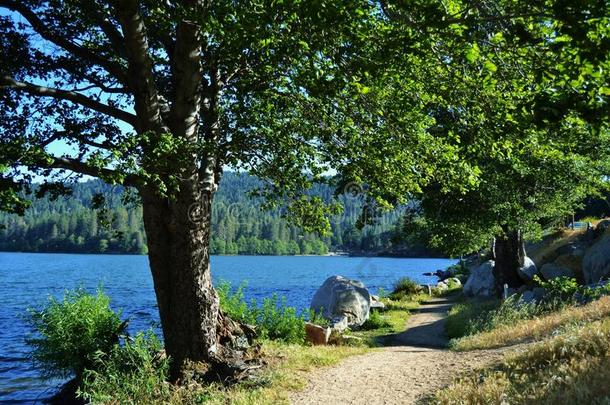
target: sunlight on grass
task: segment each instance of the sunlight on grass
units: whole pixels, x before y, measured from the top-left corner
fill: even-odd
[[[480,349],[496,348],[529,340],[538,340],[551,334],[560,328],[570,324],[582,322],[599,320],[604,318],[610,316],[610,297],[603,297],[584,306],[568,307],[553,313],[533,319],[523,321],[513,325],[504,325],[490,331],[481,333],[452,341],[452,349],[460,351],[464,351]]]
[[[479,371],[457,380],[447,388],[436,393],[435,403],[446,404],[464,404],[501,403],[520,404],[524,403],[539,404],[562,404],[607,403],[610,398],[610,387],[607,383],[610,379],[610,318],[579,326],[574,324],[566,327],[556,336],[529,346],[524,352],[508,355],[500,365]]]

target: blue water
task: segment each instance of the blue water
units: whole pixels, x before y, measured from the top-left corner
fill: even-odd
[[[93,290],[101,283],[105,291],[111,297],[113,308],[122,309],[123,317],[130,319],[130,332],[145,330],[159,321],[151,277],[146,256],[131,256],[5,253],[0,252],[0,402],[31,403],[50,396],[62,381],[45,381],[40,378],[39,371],[32,367],[26,358],[27,350],[24,340],[30,332],[23,319],[23,315],[29,307],[41,307],[50,295],[60,297],[65,289],[82,287]],[[365,258],[340,257],[235,256],[212,257],[212,271],[214,280],[224,279],[235,285],[246,282],[246,299],[260,299],[275,293],[285,296],[289,305],[302,309],[306,309],[315,291],[327,277],[337,274],[360,280],[374,293],[381,288],[388,290],[399,277],[408,276],[423,284],[436,282],[436,278],[422,275],[428,272],[451,265],[455,261],[444,259]]]

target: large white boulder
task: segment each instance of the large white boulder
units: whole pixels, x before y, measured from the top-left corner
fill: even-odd
[[[537,269],[536,265],[531,258],[526,256],[524,259],[524,265],[518,269],[518,273],[521,279],[526,283],[532,281],[534,277],[537,273]]]
[[[315,293],[310,305],[311,309],[333,322],[344,322],[346,317],[348,326],[360,326],[368,319],[369,315],[371,299],[368,291],[365,287],[363,283],[340,276],[332,276],[327,279]]]
[[[493,270],[495,263],[492,259],[483,263],[479,266],[471,269],[470,275],[464,286],[463,290],[466,295],[482,297],[490,297],[495,295],[495,279],[493,274]]]
[[[603,279],[610,277],[610,234],[605,234],[599,241],[589,248],[584,257],[582,266],[584,279],[586,284],[595,283]]]

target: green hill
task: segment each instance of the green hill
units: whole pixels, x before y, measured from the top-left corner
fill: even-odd
[[[260,208],[260,201],[250,197],[247,193],[259,184],[256,178],[244,174],[226,173],[214,200],[211,245],[213,254],[247,254],[270,255],[325,254],[331,251],[343,251],[355,254],[427,254],[420,248],[415,251],[395,241],[397,223],[401,214],[400,210],[387,213],[375,224],[359,229],[354,225],[361,212],[362,201],[348,196],[341,196],[346,210],[332,219],[332,234],[327,237],[304,233],[299,227],[287,223],[281,216],[281,211],[265,211]],[[42,252],[108,253],[146,254],[146,239],[143,227],[141,206],[123,203],[124,188],[110,186],[96,180],[74,185],[72,195],[52,201],[48,198],[36,200],[23,217],[0,212],[0,250],[7,251]],[[333,197],[333,190],[327,185],[315,185],[312,192],[327,200]],[[92,209],[91,199],[98,193],[106,195],[107,209]]]

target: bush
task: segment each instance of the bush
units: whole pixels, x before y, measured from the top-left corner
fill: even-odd
[[[245,300],[243,291],[246,285],[244,282],[238,288],[233,291],[229,282],[222,281],[221,280],[215,288],[219,296],[221,311],[232,319],[239,322],[247,324],[255,324],[255,319],[252,319],[252,313],[249,306]]]
[[[27,340],[32,349],[30,354],[34,363],[41,368],[44,376],[48,378],[58,377],[63,378],[73,375],[80,380],[85,369],[93,367],[97,352],[109,353],[119,340],[119,336],[124,330],[126,324],[121,322],[119,315],[109,308],[109,298],[100,289],[94,296],[80,289],[75,291],[67,291],[61,301],[51,297],[47,305],[39,310],[30,309],[28,320],[38,336]]]
[[[94,367],[90,370],[85,370],[83,383],[78,393],[79,397],[83,398],[93,403],[153,403],[157,399],[170,396],[171,388],[167,382],[169,369],[169,361],[162,353],[163,345],[152,331],[137,334],[133,341],[126,341],[123,346],[115,345],[109,353],[98,352],[94,360]]]
[[[397,281],[394,285],[393,292],[389,296],[391,299],[400,300],[419,293],[420,291],[420,286],[414,281],[407,277],[403,277]]]
[[[280,299],[275,293],[272,297],[264,299],[260,308],[254,300],[249,304],[245,301],[243,291],[244,285],[239,286],[236,290],[232,291],[229,283],[222,281],[216,289],[218,292],[222,311],[234,320],[247,324],[254,325],[260,338],[275,340],[280,340],[290,343],[304,343],[305,339],[305,315],[297,313],[296,309],[286,305],[285,297]]]
[[[369,314],[369,318],[365,321],[363,325],[360,326],[360,329],[365,330],[371,330],[385,328],[391,326],[390,322],[382,315],[381,315],[379,311],[375,310],[371,310]]]
[[[550,301],[554,300],[567,301],[573,301],[578,293],[584,293],[585,289],[577,283],[576,279],[567,277],[558,277],[544,282],[539,276],[535,275],[534,280],[543,288],[547,291],[547,295],[545,296],[545,300]]]

